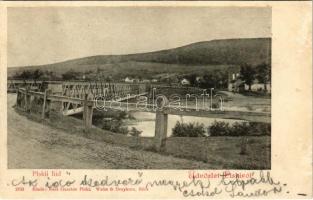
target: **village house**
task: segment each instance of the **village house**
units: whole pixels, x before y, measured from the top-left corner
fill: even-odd
[[[144,83],[150,83],[150,80],[146,79],[142,79],[141,82]]]
[[[239,78],[240,76],[240,68],[238,67],[233,67],[228,70],[228,91],[236,92],[240,92],[240,91],[244,90],[244,86],[243,88],[244,82]]]
[[[228,70],[228,91],[235,92],[239,92],[248,91],[249,89],[249,85],[244,82],[246,81],[241,80],[240,77],[240,68],[238,67],[234,67]],[[265,85],[264,83],[259,83],[257,79],[255,79],[251,85],[251,91],[265,91],[265,87],[266,87],[267,92],[267,93],[271,93],[271,84],[269,83],[266,84],[266,86]]]
[[[254,91],[265,91],[265,84],[263,83],[259,83],[258,80],[254,80],[253,84],[251,86],[251,90]],[[266,89],[268,93],[271,93],[271,84],[269,83],[266,84]],[[245,86],[245,90],[249,90],[249,87],[246,83]]]
[[[127,77],[124,79],[124,82],[129,83],[133,83],[134,81],[134,79]]]
[[[190,81],[185,78],[181,80],[181,85],[190,85]]]
[[[201,82],[203,78],[199,76],[196,77],[196,82],[199,83]]]

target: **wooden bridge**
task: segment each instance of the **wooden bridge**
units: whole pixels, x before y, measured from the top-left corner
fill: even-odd
[[[147,88],[145,84],[137,84],[117,83],[89,82],[62,82],[62,90],[60,91],[54,89],[54,94],[58,94],[63,97],[68,97],[83,100],[87,94],[87,100],[93,100],[98,97],[104,100],[124,101],[125,100],[135,98],[139,96],[145,95],[148,93]],[[70,115],[78,113],[83,112],[83,106],[82,102],[75,102],[68,100],[64,100],[66,101],[62,101],[62,105],[61,109],[64,115]],[[51,89],[53,86],[51,84]]]
[[[28,91],[39,92],[49,91],[49,94],[53,95],[57,98],[58,97],[62,97],[61,105],[60,109],[64,115],[71,115],[83,112],[83,106],[81,101],[75,101],[75,99],[84,99],[86,94],[88,100],[92,100],[97,97],[101,97],[101,99],[106,100],[123,101],[147,94],[149,88],[144,84],[113,83],[97,82],[68,81],[34,81],[12,80],[8,80],[7,84],[7,88],[8,92],[17,92],[19,88],[27,88]]]
[[[14,80],[8,79],[7,82],[7,92],[18,92],[16,91],[20,88],[28,88],[32,90],[44,90],[44,86],[46,82],[42,81],[26,80]]]
[[[164,102],[162,109],[154,109],[158,105],[150,104],[148,106],[149,110],[138,109],[136,103],[122,102],[115,98],[111,98],[111,100],[95,100],[93,97],[98,94],[102,94],[107,95],[108,99],[110,96],[110,91],[116,91],[121,97],[130,97],[126,92],[121,90],[118,85],[112,86],[106,86],[99,89],[97,86],[72,83],[62,85],[61,95],[56,92],[54,94],[50,89],[46,89],[45,92],[40,92],[32,91],[28,89],[20,88],[17,91],[17,98],[16,107],[22,109],[27,112],[32,112],[32,106],[34,106],[34,101],[36,106],[40,105],[40,112],[43,119],[47,116],[48,113],[54,110],[61,112],[65,115],[81,112],[83,112],[83,122],[85,127],[88,128],[92,127],[92,122],[93,110],[96,106],[97,103],[102,103],[102,107],[107,108],[112,108],[112,103],[118,103],[118,105],[115,109],[131,111],[156,112],[155,136],[154,137],[156,150],[160,150],[164,146],[164,142],[167,136],[167,131],[168,115],[178,115],[202,117],[226,119],[233,119],[255,122],[271,123],[271,114],[263,112],[224,111],[200,110],[190,108],[187,110],[178,110],[168,105],[168,102]],[[136,86],[130,86],[120,85],[120,87],[130,92],[134,92],[133,97],[136,96],[145,94],[145,88]],[[89,93],[85,91],[93,91]]]

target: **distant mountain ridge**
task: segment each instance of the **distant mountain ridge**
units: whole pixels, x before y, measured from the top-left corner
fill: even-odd
[[[9,68],[9,74],[11,74],[17,70],[24,69],[38,69],[56,71],[60,73],[60,71],[66,71],[70,69],[81,71],[85,71],[92,67],[96,66],[101,68],[109,65],[111,66],[115,64],[131,62],[136,62],[151,63],[155,68],[155,63],[165,64],[184,65],[192,66],[195,65],[239,65],[243,63],[247,63],[255,66],[262,63],[271,63],[271,38],[248,38],[246,39],[224,39],[199,42],[171,49],[145,53],[122,55],[100,55],[81,58],[66,61],[52,64],[32,66],[23,67]],[[136,67],[132,64],[129,70],[133,70],[131,68]]]

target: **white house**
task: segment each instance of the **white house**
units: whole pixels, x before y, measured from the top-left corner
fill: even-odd
[[[128,83],[133,83],[134,81],[135,80],[128,77],[126,77],[124,81]]]
[[[271,93],[271,87],[270,83],[267,83],[266,86],[265,86],[265,84],[261,83],[256,82],[258,81],[254,81],[252,85],[251,83],[251,91],[264,91],[265,89],[265,87],[266,87],[267,92],[270,93]],[[249,90],[249,85],[245,84],[245,90]]]
[[[244,81],[240,79],[240,69],[233,69],[229,71],[228,80],[228,91],[236,92],[245,91],[249,90],[249,85],[244,82]],[[260,83],[256,80],[255,79],[251,85],[251,91],[264,91],[266,86],[266,89],[267,93],[271,93],[271,84],[269,83],[266,84]]]
[[[181,80],[181,84],[184,85],[190,85],[190,81],[185,78]]]
[[[144,83],[150,83],[150,80],[146,79],[142,79],[141,82]]]
[[[196,78],[196,82],[200,83],[202,79],[202,77],[198,76]]]

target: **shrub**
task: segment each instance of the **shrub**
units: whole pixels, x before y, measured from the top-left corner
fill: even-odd
[[[271,135],[271,124],[267,123],[255,122],[250,122],[249,124],[251,128],[251,132],[255,134],[256,135]]]
[[[137,119],[132,115],[134,114],[128,113],[128,119],[133,120]]]
[[[119,126],[118,133],[124,134],[122,135],[127,135],[129,131],[128,132],[128,127],[124,126],[121,126],[120,128]]]
[[[130,135],[135,137],[139,137],[141,134],[143,132],[138,130],[134,127],[133,126],[130,132]]]
[[[102,129],[111,131],[115,133],[118,133],[126,135],[128,134],[128,128],[123,126],[122,125],[122,121],[120,120],[112,120],[108,121],[105,121],[102,127]]]
[[[212,125],[208,127],[208,131],[210,136],[225,136],[229,135],[230,130],[229,123],[225,122],[222,122],[214,121]]]
[[[125,111],[121,111],[111,110],[110,109],[104,112],[96,111],[95,110],[93,117],[93,124],[105,130],[107,130],[111,131],[115,133],[118,133],[126,135],[130,132],[129,131],[127,126],[123,126],[123,120],[132,117],[134,120],[135,118],[134,117],[130,115]]]
[[[267,135],[271,135],[271,124],[256,122],[236,122],[231,126],[226,122],[220,122],[214,121],[214,123],[208,127],[208,131],[210,136],[254,136]]]
[[[116,119],[120,120],[125,119],[126,119],[127,115],[128,115],[126,111],[121,111],[117,113]]]
[[[172,135],[175,137],[204,137],[205,135],[205,131],[204,126],[203,124],[193,123],[180,123],[178,120],[175,126],[172,130]]]
[[[250,135],[251,129],[249,126],[250,125],[246,122],[241,122],[243,123],[237,122],[235,122],[232,127],[229,133],[230,136],[243,136]]]
[[[103,129],[108,130],[113,132],[117,132],[119,128],[122,124],[123,123],[119,120],[111,120],[109,121],[105,121],[103,125]]]
[[[122,111],[109,109],[105,111],[98,111],[96,110],[93,115],[93,119],[99,119],[108,118],[112,118],[117,120],[121,120],[126,119],[130,116],[129,115],[126,111]]]

